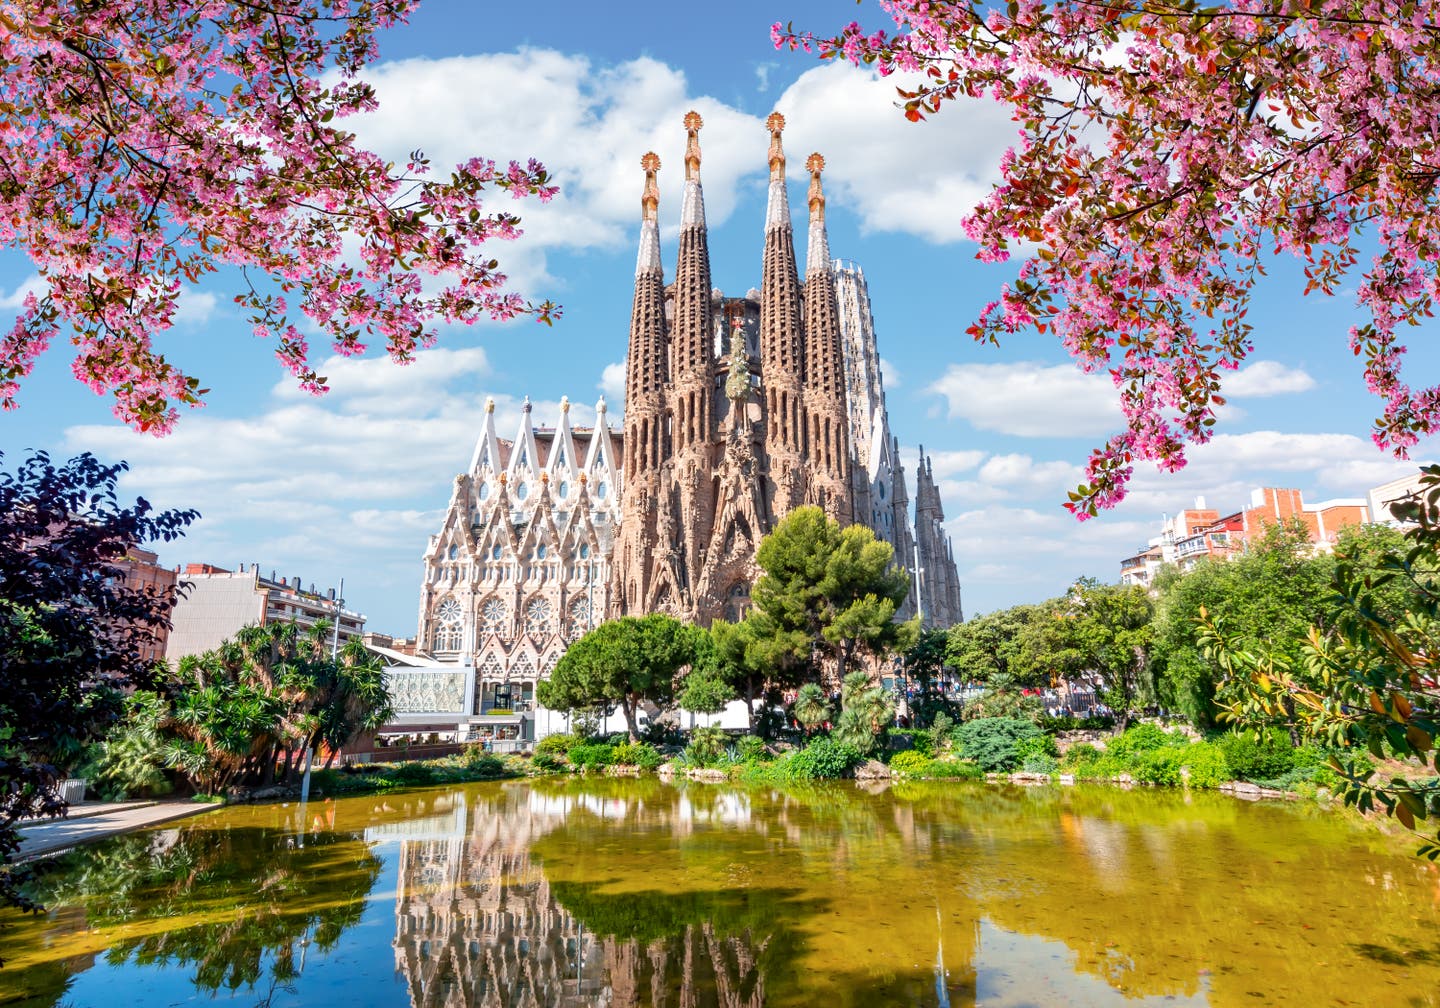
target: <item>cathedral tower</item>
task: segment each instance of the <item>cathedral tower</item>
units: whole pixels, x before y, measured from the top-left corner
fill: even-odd
[[[623,613],[645,611],[661,552],[670,544],[658,544],[656,512],[661,498],[661,468],[670,451],[666,412],[667,361],[669,353],[664,282],[659,246],[657,173],[661,164],[655,152],[648,152],[640,162],[645,175],[642,197],[642,219],[627,359],[623,477],[626,484],[614,559],[617,578],[614,597]]]
[[[800,288],[786,182],[786,163],[781,137],[786,122],[779,112],[770,114],[766,124],[771,136],[768,156],[770,177],[765,228],[760,309],[760,347],[765,420],[765,454],[770,475],[771,501],[778,516],[805,502],[807,481],[802,463],[804,440],[802,434],[803,398],[802,393],[805,370]]]
[[[716,396],[713,349],[714,327],[711,275],[703,195],[700,176],[701,156],[699,133],[704,121],[693,110],[684,117],[687,140],[685,159],[685,181],[671,329],[673,368],[669,415],[674,441],[673,476],[674,492],[661,506],[669,511],[665,519],[673,536],[675,559],[672,595],[678,612],[693,610],[693,588],[709,538],[715,506],[714,465],[716,458]]]
[[[811,176],[808,195],[809,221],[805,285],[804,404],[805,412],[801,433],[813,470],[806,502],[821,506],[829,516],[846,525],[854,520],[843,352],[836,297],[825,220],[825,199],[820,176],[825,164],[823,156],[814,152],[805,164]]]

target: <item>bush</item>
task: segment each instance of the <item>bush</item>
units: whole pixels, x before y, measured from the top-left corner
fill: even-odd
[[[614,760],[616,764],[636,766],[648,770],[653,770],[663,763],[663,756],[652,746],[643,742],[632,743],[627,741],[614,746]]]
[[[1203,788],[1215,788],[1233,778],[1233,773],[1222,750],[1216,746],[1209,743],[1194,743],[1185,750],[1184,766],[1189,769],[1188,786]]]
[[[984,772],[1002,772],[1011,770],[1019,764],[1022,758],[1018,747],[1021,741],[1044,736],[1041,731],[1033,722],[1012,718],[981,718],[964,723],[953,731],[953,737],[963,756],[974,761]]]
[[[1286,775],[1297,767],[1296,750],[1291,747],[1289,736],[1283,729],[1271,728],[1258,738],[1255,733],[1247,731],[1228,732],[1215,740],[1231,771],[1237,778],[1252,781],[1274,779]],[[1324,762],[1322,757],[1315,762]]]
[[[1159,746],[1137,753],[1131,773],[1135,780],[1150,784],[1176,786],[1182,782],[1180,770],[1182,763],[1184,750],[1173,746]]]
[[[571,764],[577,769],[589,770],[602,768],[614,764],[616,760],[616,747],[608,743],[579,744],[570,749],[567,756]]]
[[[753,735],[744,735],[738,741],[736,747],[737,755],[742,762],[751,763],[767,759],[768,755],[765,740]]]
[[[434,769],[425,763],[417,762],[404,762],[395,765],[383,775],[399,786],[427,786],[437,783]]]
[[[1020,769],[1025,773],[1034,774],[1053,774],[1058,768],[1058,762],[1055,757],[1044,753],[1034,753],[1023,758]]]
[[[564,755],[573,747],[581,744],[583,740],[574,734],[562,733],[555,733],[542,738],[536,745],[534,751],[536,756],[543,755]]]
[[[963,779],[982,779],[986,773],[976,764],[968,761],[938,760],[930,761],[919,775],[928,778]]]
[[[1061,762],[1068,767],[1076,767],[1092,765],[1101,761],[1104,757],[1104,753],[1092,744],[1088,743],[1077,743],[1069,748]]]
[[[1112,756],[1122,761],[1132,760],[1140,754],[1163,747],[1183,744],[1182,739],[1172,735],[1154,724],[1142,723],[1131,727],[1119,735],[1107,741],[1106,752]]]
[[[691,739],[684,752],[684,760],[693,766],[708,767],[718,763],[725,754],[728,738],[723,728],[716,726],[704,726],[695,728],[691,732]]]
[[[531,769],[544,773],[566,772],[568,768],[553,752],[537,752],[530,762]]]
[[[497,757],[484,751],[482,746],[471,746],[464,752],[462,764],[467,774],[482,777],[496,777],[504,775],[507,771],[502,761]]]
[[[912,775],[917,773],[929,764],[931,760],[917,749],[909,749],[894,754],[889,763],[891,770],[897,773]]]
[[[929,729],[901,729],[891,728],[888,732],[891,746],[903,752],[912,750],[927,758],[934,757],[935,747],[934,737]]]
[[[792,779],[805,780],[833,779],[843,777],[849,770],[864,759],[861,754],[853,745],[837,742],[828,738],[819,738],[814,740],[804,749],[792,754],[787,761],[787,773]]]

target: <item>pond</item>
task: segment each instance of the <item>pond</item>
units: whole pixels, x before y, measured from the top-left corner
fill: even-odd
[[[866,789],[852,783],[785,791],[643,780],[570,778],[474,785],[296,805],[234,807],[71,853],[42,883],[47,915],[0,917],[0,1005],[155,1006],[218,1001],[243,1005],[448,1008],[464,1006],[986,1006],[1440,1006],[1440,872],[1374,831],[1301,803],[1249,804],[1216,794],[938,782]]]

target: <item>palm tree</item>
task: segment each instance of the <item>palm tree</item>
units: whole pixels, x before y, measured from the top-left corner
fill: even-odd
[[[838,740],[852,745],[863,754],[871,754],[876,747],[876,740],[895,716],[895,704],[891,695],[878,685],[872,686],[868,674],[863,672],[851,672],[842,681],[842,711],[835,735]]]
[[[823,724],[831,718],[832,712],[828,701],[819,685],[812,683],[807,683],[799,688],[792,710],[792,715],[804,728],[807,737],[813,734]]]

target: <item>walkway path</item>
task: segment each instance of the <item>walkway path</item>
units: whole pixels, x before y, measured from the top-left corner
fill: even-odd
[[[19,826],[21,841],[15,860],[22,861],[54,853],[111,836],[212,810],[224,806],[186,801],[182,802],[88,803],[72,806],[66,818],[28,822]]]

